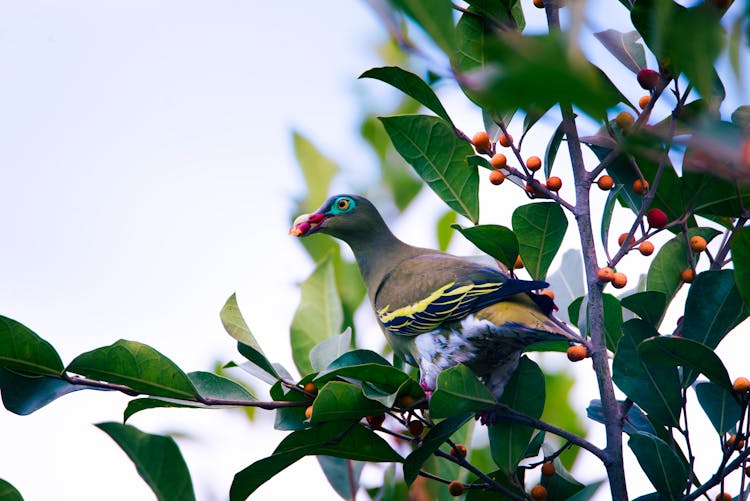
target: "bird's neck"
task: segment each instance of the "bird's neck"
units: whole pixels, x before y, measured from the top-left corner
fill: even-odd
[[[386,226],[376,231],[372,231],[347,240],[352,250],[371,299],[376,292],[379,285],[396,263],[415,254],[417,249],[398,239]]]

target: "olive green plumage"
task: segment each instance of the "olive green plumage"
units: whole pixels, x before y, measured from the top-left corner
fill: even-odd
[[[472,260],[429,249],[411,246],[394,236],[375,207],[365,198],[354,195],[338,195],[328,199],[316,212],[298,217],[291,232],[299,237],[318,232],[329,234],[346,242],[353,251],[378,321],[393,349],[408,362],[419,367],[422,385],[429,390],[434,389],[437,376],[442,369],[464,362],[499,396],[507,379],[516,367],[521,353],[529,345],[542,341],[570,339],[570,335],[548,317],[553,305],[549,299],[531,292],[547,286],[545,282],[517,280],[509,277],[496,268],[479,264]]]

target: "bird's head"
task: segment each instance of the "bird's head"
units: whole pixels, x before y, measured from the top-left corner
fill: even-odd
[[[374,225],[383,220],[371,202],[364,198],[356,195],[341,194],[333,196],[326,200],[318,210],[310,214],[303,214],[296,218],[289,232],[293,236],[303,237],[318,232],[324,233],[346,240],[355,235],[371,231]]]

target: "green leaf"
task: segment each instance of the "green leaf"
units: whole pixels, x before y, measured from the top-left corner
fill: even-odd
[[[450,244],[451,241],[454,234],[453,229],[453,225],[457,219],[457,215],[455,211],[450,210],[438,219],[436,226],[437,241],[439,250],[445,252]]]
[[[420,446],[416,448],[405,458],[403,463],[404,479],[407,484],[411,485],[417,477],[420,470],[427,460],[458,430],[473,417],[473,413],[462,413],[450,417],[438,423],[429,429],[428,433],[424,437]]]
[[[533,418],[539,418],[544,410],[545,400],[545,381],[544,376],[536,363],[524,356],[520,359],[518,367],[509,380],[499,401],[517,411]],[[509,474],[515,471],[527,448],[533,433],[535,429],[520,424],[503,422],[501,417],[499,423],[488,425],[488,430],[491,452],[493,459],[500,470]]]
[[[158,408],[207,408],[203,405],[198,403],[191,403],[189,402],[181,403],[171,400],[165,400],[158,398],[150,398],[137,398],[129,401],[123,413],[123,424],[127,422],[133,415],[141,411]]]
[[[453,10],[450,2],[432,2],[426,3],[420,0],[393,0],[393,3],[406,13],[410,17],[423,29],[444,52],[448,53],[452,53],[456,42],[455,37],[455,30],[453,20]]]
[[[319,372],[325,368],[332,362],[351,349],[351,329],[347,328],[345,332],[339,335],[328,338],[314,346],[310,351],[310,361],[314,371]]]
[[[735,429],[735,425],[741,419],[743,410],[732,391],[712,382],[699,382],[694,385],[694,389],[699,402],[704,411],[719,435],[722,435]]]
[[[658,291],[665,294],[667,303],[671,301],[682,283],[680,275],[683,270],[688,267],[688,249],[686,241],[694,236],[699,235],[705,238],[708,243],[720,232],[712,228],[705,227],[703,228],[689,228],[687,238],[682,235],[677,235],[662,246],[652,261],[647,274],[646,289],[652,291]]]
[[[329,193],[329,187],[334,176],[339,170],[338,165],[324,155],[306,138],[298,132],[293,132],[293,143],[295,155],[303,173],[308,192],[307,197],[300,205],[301,212],[310,212],[316,209],[322,200],[326,199]]]
[[[13,485],[6,481],[0,478],[0,498],[4,501],[23,501],[23,498],[20,493]]]
[[[549,177],[561,143],[564,136],[563,124],[562,120],[555,130],[549,141],[545,151],[544,165],[545,173],[545,177]]]
[[[642,359],[638,353],[637,346],[645,339],[659,335],[652,326],[641,319],[631,319],[623,324],[623,336],[619,342],[613,363],[613,381],[628,397],[639,405],[650,417],[661,425],[672,426],[678,426],[682,400],[679,376],[676,368],[651,364]]]
[[[608,234],[613,212],[620,193],[624,185],[619,185],[609,191],[605,204],[601,224],[600,233],[602,244],[605,249],[608,248],[608,240],[609,242]]]
[[[526,204],[515,209],[512,216],[512,223],[513,231],[518,238],[520,255],[526,268],[531,276],[537,280],[544,280],[550,265],[560,247],[566,231],[568,223],[562,209],[557,203],[551,202]]]
[[[638,41],[642,36],[636,31],[632,31],[625,33],[611,29],[605,31],[594,33],[594,35],[605,48],[626,67],[631,71],[636,74],[642,69],[647,67],[644,47]]]
[[[480,250],[512,269],[513,266],[519,253],[519,244],[515,234],[509,229],[503,226],[491,224],[489,225],[480,225],[464,228],[457,224],[451,226],[457,230]]]
[[[373,78],[389,84],[395,87],[416,100],[439,116],[452,124],[452,122],[447,112],[430,86],[415,74],[394,66],[389,66],[370,69],[361,74],[358,78]]]
[[[293,359],[300,373],[304,375],[313,372],[313,368],[309,358],[310,350],[316,345],[324,340],[341,333],[341,327],[343,320],[343,313],[340,299],[336,288],[333,265],[331,259],[327,258],[320,263],[312,273],[301,285],[301,296],[300,303],[294,315],[290,331]]]
[[[209,399],[252,401],[256,399],[247,389],[238,383],[225,377],[209,372],[201,371],[189,372],[188,376],[201,397]]]
[[[186,464],[175,441],[170,437],[145,433],[132,426],[113,422],[103,422],[96,425],[118,444],[133,462],[139,474],[152,490],[158,499],[167,501],[178,500],[194,500],[195,496],[189,472]]]
[[[430,416],[435,419],[445,418],[468,412],[476,412],[496,405],[496,400],[490,391],[474,374],[469,368],[462,364],[458,364],[441,372],[437,379],[437,388],[430,398]]]
[[[340,381],[330,381],[321,388],[313,403],[311,422],[315,424],[320,422],[342,420],[355,420],[385,412],[388,409],[381,404],[364,396],[360,386]]]
[[[731,250],[734,267],[734,272],[735,282],[737,289],[744,300],[745,305],[745,309],[750,308],[750,227],[744,227],[737,231],[731,241]]]
[[[342,428],[341,423],[325,423],[313,428],[294,432],[285,437],[271,456],[257,461],[236,474],[230,489],[230,501],[243,501],[265,482],[287,467],[307,455],[325,455],[347,459],[375,462],[401,462],[402,458],[377,434],[358,424]]]
[[[358,490],[361,473],[365,463],[362,462],[328,456],[317,456],[317,460],[329,483],[337,493],[344,499],[351,499],[355,497]]]
[[[561,307],[557,313],[558,317],[563,321],[572,323],[567,312],[567,306],[576,298],[583,295],[585,292],[583,273],[583,264],[580,252],[574,249],[568,249],[562,255],[560,267],[554,272],[546,277],[546,281],[549,282],[551,290],[555,291],[555,303]]]
[[[635,455],[644,472],[659,493],[671,499],[679,499],[687,481],[685,467],[677,454],[671,449],[667,443],[653,435],[639,432],[631,435],[628,444]]]
[[[193,400],[198,393],[189,378],[176,364],[152,347],[135,341],[120,340],[109,346],[103,347],[81,354],[70,363],[67,370],[88,378],[127,386],[138,392],[154,396]]]
[[[656,432],[652,424],[643,412],[637,405],[633,404],[630,407],[626,418],[623,423],[625,433],[630,434],[641,432],[655,434]],[[606,424],[606,420],[603,409],[601,400],[596,399],[591,401],[586,410],[587,417],[599,423]]]
[[[663,317],[666,307],[666,296],[663,292],[655,291],[644,291],[631,294],[621,299],[622,306],[633,312],[641,318],[655,327],[659,326]]]
[[[733,271],[728,270],[706,271],[698,274],[692,283],[686,300],[684,317],[681,329],[681,335],[685,338],[694,340],[711,348],[715,348],[727,333],[747,317],[748,311],[737,289]]]
[[[476,224],[479,217],[478,190],[479,182],[477,169],[467,166],[466,158],[475,153],[469,142],[456,136],[452,125],[446,121],[437,117],[418,115],[379,117],[396,149],[403,158],[412,165],[418,174],[447,205]]]
[[[541,484],[547,489],[548,499],[563,499],[568,500],[583,489],[584,485],[575,479],[565,467],[559,457],[555,457],[553,461],[555,468],[555,474],[549,477],[542,475],[541,480]],[[543,449],[545,456],[551,455],[555,452],[555,448],[548,444],[544,444]]]
[[[283,407],[276,409],[274,428],[280,430],[298,430],[308,428],[310,425],[305,416],[305,408],[311,404],[309,397],[297,391],[293,391],[288,389],[281,384],[281,381],[277,381],[270,389],[270,396],[275,401],[298,402],[302,404],[298,407]]]
[[[698,342],[684,338],[668,336],[663,336],[644,340],[638,347],[638,353],[645,362],[653,365],[680,366],[686,369],[692,369],[693,373],[687,370],[683,372],[683,386],[687,387],[696,379],[697,373],[701,373],[714,383],[728,390],[732,389],[732,383],[729,378],[727,371],[720,359],[710,348]]]
[[[701,3],[692,8],[686,8],[670,0],[636,0],[631,11],[631,20],[647,45],[656,56],[659,61],[671,68],[675,75],[682,71],[703,97],[710,97],[713,85],[712,76],[715,61],[721,51],[723,43],[723,29],[720,23],[721,12],[708,3]],[[685,33],[690,33],[690,41],[686,44]]]
[[[410,378],[407,374],[396,368],[389,365],[384,365],[368,363],[356,365],[347,366],[321,372],[315,379],[315,383],[322,384],[337,378],[343,378],[356,380],[369,383],[376,386],[382,390],[390,392],[395,392]]]
[[[58,375],[62,373],[64,369],[62,361],[52,345],[40,337],[24,325],[10,318],[0,316],[0,367],[29,372],[36,374]]]
[[[53,377],[40,375],[20,374],[10,369],[0,368],[0,395],[6,409],[18,415],[27,415],[41,408],[60,397],[74,391],[86,389],[86,386],[75,385]]]
[[[223,325],[228,334],[238,341],[238,349],[247,359],[264,371],[269,374],[275,379],[279,377],[272,365],[268,360],[247,325],[239,309],[236,298],[236,294],[234,292],[227,300],[220,313],[220,318]]]

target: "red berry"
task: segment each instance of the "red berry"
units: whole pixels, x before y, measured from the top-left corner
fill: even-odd
[[[378,415],[368,416],[366,418],[367,423],[373,428],[380,428],[384,422],[385,418],[385,414],[376,414]]]
[[[649,224],[653,228],[660,229],[665,227],[668,222],[668,218],[665,212],[657,208],[655,208],[648,211],[647,216],[647,220]]]
[[[639,71],[637,75],[637,79],[642,88],[647,90],[651,90],[655,88],[659,81],[660,76],[659,73],[651,69],[646,68]]]

